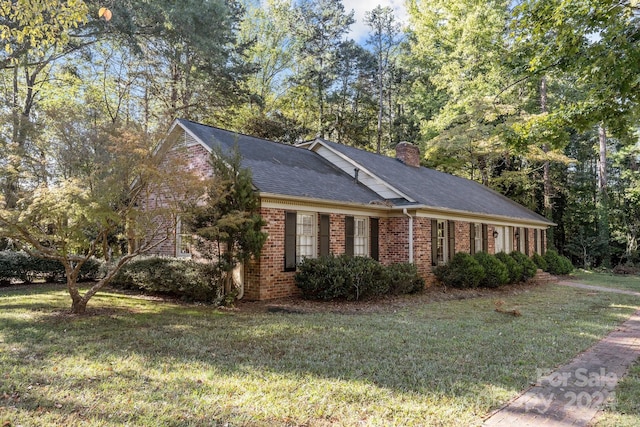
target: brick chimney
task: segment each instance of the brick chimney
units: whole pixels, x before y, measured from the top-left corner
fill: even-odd
[[[408,142],[399,142],[396,147],[396,158],[403,162],[405,165],[413,167],[420,167],[420,148]]]

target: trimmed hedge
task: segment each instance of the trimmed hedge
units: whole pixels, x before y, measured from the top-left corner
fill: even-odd
[[[496,288],[501,286],[507,284],[509,280],[509,276],[507,268],[499,259],[492,255],[485,252],[478,252],[472,256],[482,266],[485,272],[485,276],[480,282],[479,287]]]
[[[434,274],[440,281],[446,285],[461,289],[478,287],[484,278],[485,274],[484,268],[480,265],[478,261],[469,254],[462,252],[458,252],[454,256],[446,265],[439,266],[434,269]]]
[[[338,256],[330,255],[317,258],[305,258],[299,266],[295,278],[296,284],[301,291],[304,298],[322,300],[330,300],[338,298],[344,298],[348,300],[356,300],[388,294],[399,294],[416,292],[424,288],[424,280],[418,275],[416,267],[411,264],[399,264],[387,267],[368,257],[354,257],[343,255]]]
[[[132,289],[178,297],[188,301],[195,301],[211,303],[221,303],[221,284],[219,279],[221,275],[209,264],[198,263],[189,259],[162,257],[146,257],[132,260],[121,269],[110,282],[111,286],[123,289]]]
[[[37,279],[42,279],[46,281],[63,281],[65,278],[65,271],[63,265],[59,261],[34,257],[22,251],[11,251],[8,250],[0,252],[0,283],[8,284],[13,280],[18,280],[26,283],[30,283]],[[91,258],[84,263],[80,271],[78,281],[89,280],[94,280],[100,277],[101,272],[102,262],[96,259]]]
[[[547,264],[547,268],[546,271],[552,274],[560,275],[564,275],[568,274],[572,272],[574,268],[570,260],[562,255],[559,255],[557,251],[553,250],[547,250],[544,256],[544,258]]]
[[[517,251],[512,251],[509,255],[519,264],[522,269],[522,274],[519,281],[526,281],[534,277],[537,271],[537,267],[533,260],[526,255],[521,252]]]
[[[415,293],[424,290],[425,285],[425,281],[419,274],[416,265],[411,263],[397,263],[385,267],[385,279],[388,283],[389,287],[388,293],[395,295]]]
[[[523,267],[519,264],[510,256],[504,252],[499,252],[494,256],[499,260],[504,263],[507,268],[509,279],[508,283],[512,284],[519,283],[523,275]]]
[[[535,263],[538,268],[546,272],[548,267],[545,258],[536,252],[537,253],[534,253],[532,257],[532,261]]]

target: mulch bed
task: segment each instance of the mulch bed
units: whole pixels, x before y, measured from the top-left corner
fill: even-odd
[[[463,290],[438,286],[431,287],[420,293],[411,295],[386,296],[373,299],[354,301],[339,300],[325,301],[306,300],[301,297],[289,297],[280,299],[261,301],[237,301],[233,307],[225,307],[220,309],[243,313],[288,313],[297,314],[318,313],[361,314],[383,312],[392,312],[412,306],[444,301],[459,300],[482,297],[490,297],[501,298],[522,293],[539,286],[545,286],[530,282],[530,283],[506,286],[496,289],[469,289]]]

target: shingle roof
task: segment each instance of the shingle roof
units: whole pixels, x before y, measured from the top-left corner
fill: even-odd
[[[365,167],[380,178],[390,183],[396,188],[411,197],[419,203],[430,207],[447,209],[545,222],[551,225],[552,223],[545,218],[493,190],[474,181],[423,167],[417,168],[406,165],[397,159],[373,153],[325,140],[319,140],[324,144],[350,158]]]
[[[418,204],[426,207],[540,222],[553,225],[550,221],[487,187],[473,181],[423,167],[417,168],[408,166],[396,159],[321,139],[316,140],[339,152],[416,201],[411,203],[404,199],[385,200],[360,182],[355,182],[353,178],[320,155],[309,149],[270,141],[200,124],[179,118],[177,122],[210,148],[217,144],[229,151],[237,143],[243,159],[243,166],[251,169],[254,184],[260,192],[333,201],[365,204],[384,202],[400,207]]]
[[[211,148],[217,144],[230,151],[236,142],[242,156],[242,165],[252,170],[253,184],[261,192],[334,201],[367,204],[373,201],[382,201],[381,197],[363,185],[355,183],[352,178],[315,153],[305,149],[249,136],[200,124],[179,118],[178,123]]]

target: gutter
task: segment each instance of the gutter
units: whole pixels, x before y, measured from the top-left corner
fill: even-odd
[[[405,207],[402,212],[405,215],[409,218],[408,235],[409,254],[409,258],[408,262],[413,263],[414,261],[413,232],[413,223],[414,217],[408,213],[407,209]]]

